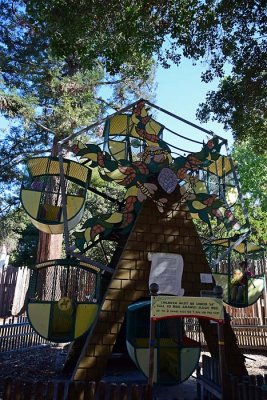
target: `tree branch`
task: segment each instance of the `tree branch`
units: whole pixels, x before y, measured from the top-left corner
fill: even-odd
[[[39,127],[45,130],[54,134],[55,136],[56,134],[56,132],[52,130],[49,128],[48,128],[35,120],[33,120],[34,124],[35,124]]]
[[[13,163],[7,162],[0,167],[0,171],[9,166],[9,168],[12,168],[17,165],[24,161],[29,157],[35,155],[51,152],[51,148],[43,150],[38,150],[32,151],[28,153],[26,153],[22,155],[21,154],[15,158],[17,158],[17,160],[14,160]]]
[[[122,83],[125,81],[122,79],[117,79],[119,80],[109,81],[103,81],[105,82],[101,81],[95,82],[96,85],[113,85],[115,84]]]
[[[110,108],[115,109],[113,110],[118,111],[122,108],[121,107],[111,102],[109,102],[105,100],[101,97],[95,97],[95,100],[99,101],[104,104]]]

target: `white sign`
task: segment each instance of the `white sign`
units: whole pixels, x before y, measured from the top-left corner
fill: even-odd
[[[153,283],[157,283],[159,287],[158,294],[166,294],[179,296],[183,296],[185,290],[181,287],[182,283],[183,265],[184,265],[182,256],[178,254],[174,253],[148,253],[148,258],[151,262],[151,267],[149,279],[149,286]]]

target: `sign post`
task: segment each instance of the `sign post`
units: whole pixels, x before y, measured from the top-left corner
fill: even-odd
[[[218,336],[218,340],[219,360],[219,369],[221,385],[222,393],[222,400],[226,399],[225,394],[226,383],[225,380],[225,357],[224,336],[224,332],[223,325],[222,323],[218,323],[218,330],[217,328]],[[215,296],[219,299],[223,299],[223,292],[222,287],[218,286],[214,286],[216,287],[212,290],[214,291],[214,296]]]
[[[154,366],[154,357],[155,339],[156,325],[156,321],[152,318],[150,318],[150,327],[149,348],[149,363],[148,384],[148,400],[152,400],[153,398],[153,386]],[[158,293],[159,288],[158,284],[154,283],[152,283],[149,288],[150,288],[150,292],[151,296],[157,296],[157,291]]]

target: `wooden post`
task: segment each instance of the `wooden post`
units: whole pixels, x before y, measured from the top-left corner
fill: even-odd
[[[10,400],[12,399],[13,383],[12,378],[9,377],[4,380],[4,387],[3,398],[6,400]]]
[[[63,400],[65,397],[65,383],[61,381],[59,383],[58,381],[57,391],[57,395],[56,400]]]
[[[225,359],[224,338],[224,328],[222,323],[218,323],[218,339],[219,359],[219,369],[220,377],[222,392],[222,400],[226,400],[225,393],[225,376],[226,378],[225,370],[226,366]]]
[[[118,399],[118,385],[115,383],[111,383],[110,386],[110,392],[109,394],[110,400],[114,400]]]
[[[139,386],[137,384],[133,384],[131,387],[131,397],[129,397],[133,400],[139,400]],[[146,399],[148,400],[151,398]]]
[[[107,383],[102,381],[100,381],[98,385],[98,396],[99,400],[104,400],[106,396],[106,391]]]
[[[126,384],[124,383],[123,382],[120,386],[120,400],[127,400],[128,398],[128,388]]]
[[[153,398],[153,385],[154,365],[154,355],[155,341],[156,325],[156,321],[152,318],[150,316],[150,327],[149,348],[149,363],[148,384],[148,400],[152,400]],[[152,283],[149,288],[150,290],[150,295],[152,296],[156,296],[158,292],[159,288],[158,284],[154,283]]]
[[[218,340],[219,360],[219,371],[221,384],[222,394],[222,400],[227,400],[226,395],[226,372],[225,374],[226,368],[225,356],[224,337],[224,328],[223,323],[219,323],[217,324],[218,334]],[[215,286],[213,290],[215,297],[220,298],[222,298],[223,294],[223,290],[221,286]]]

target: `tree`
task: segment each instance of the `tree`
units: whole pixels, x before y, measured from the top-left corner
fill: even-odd
[[[238,161],[238,170],[241,183],[241,189],[244,196],[253,233],[252,239],[257,243],[261,243],[266,245],[267,241],[266,227],[267,215],[267,157],[266,152],[263,154],[257,154],[252,151],[253,145],[253,141],[252,140],[241,143],[243,144],[235,144],[233,151],[233,157]]]
[[[10,121],[10,127],[2,133],[0,168],[1,194],[0,216],[4,218],[15,211],[19,203],[19,197],[18,193],[23,173],[22,164],[28,157],[44,154],[56,154],[57,141],[72,134],[76,130],[89,125],[102,116],[111,108],[117,109],[133,98],[138,98],[142,93],[151,91],[153,84],[153,64],[150,59],[144,67],[145,73],[135,74],[134,80],[130,77],[129,70],[134,67],[125,65],[115,77],[106,74],[104,64],[99,60],[93,59],[91,70],[81,65],[75,51],[66,57],[56,57],[52,55],[50,47],[50,40],[38,22],[33,21],[26,10],[24,2],[20,0],[10,2],[6,0],[0,0],[1,9],[0,24],[0,111],[3,116]],[[42,240],[38,243],[43,246],[45,254],[50,244],[45,245],[47,237],[42,234]],[[100,92],[103,87],[111,88],[106,95],[102,96]],[[39,261],[48,255],[39,256],[43,251],[38,248]],[[137,58],[134,65],[140,65]]]
[[[12,265],[17,267],[26,266],[30,268],[34,266],[36,262],[37,253],[38,245],[38,232],[36,228],[29,222],[25,229],[22,231],[15,250],[11,255],[11,259],[10,261]]]
[[[163,66],[169,67],[169,60],[179,65],[182,54],[195,62],[200,60],[208,66],[202,77],[206,83],[217,77],[222,79],[218,91],[208,93],[206,103],[202,105],[197,116],[205,122],[210,117],[224,123],[225,127],[233,130],[235,137],[241,140],[252,137],[257,139],[254,143],[259,152],[266,146],[266,102],[266,37],[267,27],[266,4],[265,0],[239,1],[220,0],[215,2],[211,0],[178,1],[174,0],[163,2],[158,0],[142,1],[127,0],[122,5],[115,0],[86,2],[81,0],[75,1],[55,0],[43,1],[29,0],[25,3],[34,23],[38,22],[47,33],[53,53],[61,57],[65,57],[75,53],[81,65],[92,66],[95,59],[104,61],[108,72],[115,73],[126,63],[133,65],[137,57],[143,70],[144,63],[155,53]],[[162,47],[168,41],[168,46]],[[134,73],[135,68],[129,71]]]
[[[7,214],[0,219],[0,244],[5,245],[8,254],[10,254],[17,249],[18,242],[23,232],[26,228],[28,223],[25,213],[20,210],[16,210]]]

